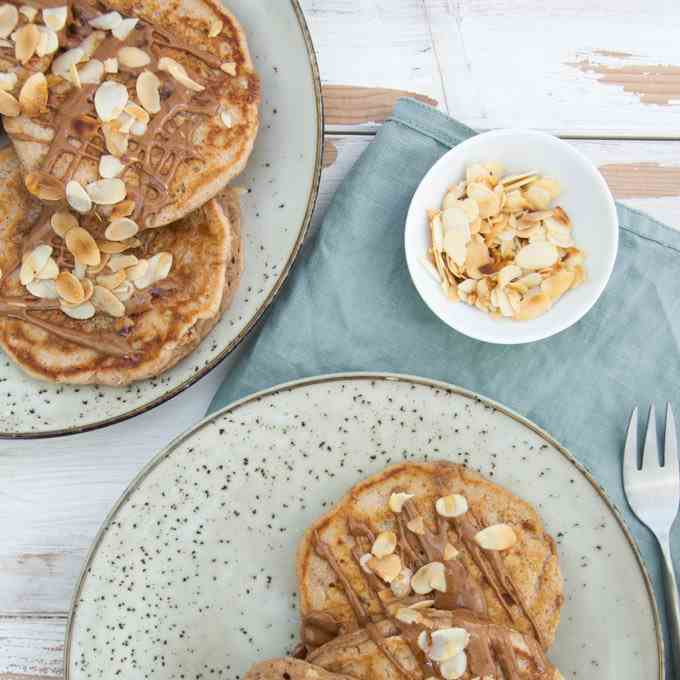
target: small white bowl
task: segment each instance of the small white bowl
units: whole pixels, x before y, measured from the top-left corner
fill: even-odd
[[[589,311],[604,290],[613,269],[618,247],[618,219],[614,201],[605,180],[595,166],[570,144],[548,134],[526,130],[500,130],[480,134],[463,142],[444,155],[423,178],[411,202],[405,227],[405,252],[410,275],[420,295],[433,312],[454,329],[470,337],[487,342],[501,344],[521,344],[544,339],[570,327]],[[572,220],[575,244],[586,253],[587,282],[566,293],[547,313],[531,321],[516,321],[509,319],[496,319],[468,304],[451,302],[420,260],[431,246],[426,211],[431,208],[439,209],[449,186],[464,179],[466,170],[472,163],[501,162],[504,175],[532,171],[557,179],[563,190],[555,203],[563,207]]]

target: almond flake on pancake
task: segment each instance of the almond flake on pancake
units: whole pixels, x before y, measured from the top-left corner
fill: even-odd
[[[16,117],[20,115],[21,111],[21,107],[19,101],[10,93],[4,90],[0,90],[0,114],[9,117]]]
[[[0,38],[4,39],[9,37],[15,29],[19,20],[19,13],[15,6],[8,3],[0,6]]]
[[[126,271],[121,270],[111,274],[102,274],[98,275],[96,280],[97,284],[111,290],[116,288],[123,284],[126,279]]]
[[[120,83],[113,81],[104,81],[98,88],[95,94],[94,101],[95,109],[100,119],[105,123],[110,122],[119,117],[123,112],[128,102],[128,92],[126,87]]]
[[[36,48],[36,54],[40,57],[55,53],[59,47],[59,39],[57,33],[49,27],[37,25],[40,35],[38,44]]]
[[[42,299],[59,299],[54,280],[40,280],[36,279],[25,285],[29,293],[35,297]]]
[[[40,170],[36,170],[25,176],[25,185],[29,193],[41,200],[48,201],[56,201],[64,198],[64,188],[61,182],[53,176]],[[0,100],[3,98],[0,93]]]
[[[42,11],[42,15],[44,24],[53,30],[57,32],[61,30],[65,27],[68,14],[68,6],[62,6],[60,7],[54,7],[44,8]]]
[[[168,57],[161,57],[158,62],[158,66],[159,70],[168,72],[171,76],[181,84],[191,90],[198,92],[205,90],[204,86],[190,78],[185,69],[182,65],[173,59]]]
[[[94,18],[89,21],[90,25],[94,28],[104,30],[112,30],[119,26],[122,22],[123,18],[118,11],[111,11]]]
[[[118,40],[122,41],[126,40],[129,35],[136,26],[138,22],[138,18],[124,18],[118,25],[112,29],[112,33]]]
[[[30,117],[38,116],[47,109],[48,95],[48,88],[47,81],[43,73],[37,72],[30,76],[25,82],[21,89],[19,96],[19,102],[22,108],[23,113]]]
[[[509,525],[501,523],[487,527],[478,532],[474,537],[475,542],[483,549],[488,550],[500,551],[509,549],[516,543],[517,539],[516,533]]]
[[[212,38],[216,37],[222,32],[224,25],[223,21],[219,19],[213,19],[210,24],[208,32],[208,36]]]
[[[225,62],[220,65],[221,70],[229,75],[236,76],[236,66],[235,62]]]
[[[82,84],[100,84],[104,76],[104,64],[99,60],[95,59],[91,59],[82,67],[78,71],[79,79]]]
[[[140,103],[151,115],[159,112],[161,107],[160,102],[160,81],[156,75],[150,71],[143,71],[138,77],[136,83],[136,92]]]
[[[84,320],[92,318],[95,315],[96,311],[93,305],[88,301],[76,306],[71,306],[62,300],[61,305],[61,310],[63,313],[71,318],[78,320]]]
[[[97,180],[88,184],[86,190],[93,203],[100,205],[113,205],[125,200],[127,193],[126,185],[120,178],[106,178]]]
[[[139,227],[136,222],[128,218],[121,218],[111,222],[105,232],[106,238],[110,241],[124,241],[136,235],[139,231]]]
[[[148,65],[151,61],[151,57],[143,50],[139,48],[131,46],[125,46],[120,49],[117,56],[119,64],[128,68],[140,68]]]
[[[38,10],[32,6],[24,5],[19,8],[19,13],[27,18],[28,22],[34,22],[35,18],[38,14]]]
[[[125,306],[111,290],[105,287],[99,285],[95,285],[92,297],[92,303],[95,308],[113,317],[118,318],[125,316]]]
[[[105,73],[110,74],[116,74],[119,70],[119,66],[117,58],[113,57],[111,58],[107,58],[104,62],[104,67]]]
[[[75,47],[57,56],[52,63],[51,69],[53,74],[64,77],[69,73],[71,66],[85,60],[85,53],[82,47]]]
[[[55,283],[58,295],[68,303],[78,305],[85,301],[85,293],[81,281],[70,272],[66,271],[62,271],[58,276]]]
[[[15,56],[18,61],[24,65],[28,63],[35,53],[40,39],[40,32],[35,24],[27,24],[19,28],[16,33],[15,52]]]
[[[126,166],[120,161],[120,159],[112,155],[105,154],[101,156],[99,164],[99,173],[102,178],[110,179],[118,177],[122,173]]]
[[[16,73],[10,72],[12,73],[0,73],[0,89],[7,92],[11,92],[16,87],[17,83],[17,77]]]
[[[85,189],[79,182],[72,180],[66,184],[66,199],[68,203],[73,209],[82,214],[88,213],[92,208],[92,201]]]
[[[34,279],[38,273],[44,268],[52,254],[53,250],[51,246],[44,244],[40,244],[23,260],[20,272],[20,283],[25,286]]]
[[[98,246],[88,231],[79,226],[68,231],[64,238],[67,248],[73,255],[77,261],[85,265],[92,266],[96,266],[100,264],[101,260],[101,255]]]
[[[122,132],[118,120],[102,124],[102,132],[104,136],[106,147],[110,154],[117,157],[121,157],[128,151],[129,138],[129,134]]]
[[[107,265],[109,269],[115,273],[135,266],[139,261],[137,257],[133,255],[116,254],[111,257]]]

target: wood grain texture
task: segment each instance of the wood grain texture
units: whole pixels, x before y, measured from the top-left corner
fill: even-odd
[[[63,649],[66,620],[62,618],[24,619],[14,619],[0,618],[0,680],[29,680],[36,678],[46,680],[63,677]]]

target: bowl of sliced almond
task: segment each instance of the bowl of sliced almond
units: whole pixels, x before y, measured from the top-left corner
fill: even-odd
[[[573,325],[591,309],[604,290],[613,269],[618,246],[618,220],[615,204],[606,182],[595,166],[570,144],[548,134],[525,130],[499,130],[472,137],[445,154],[427,173],[415,193],[408,212],[405,231],[405,250],[410,275],[419,293],[431,310],[452,328],[475,339],[498,344],[520,344],[544,339]]]

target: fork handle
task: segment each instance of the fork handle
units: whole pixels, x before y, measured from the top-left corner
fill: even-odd
[[[667,610],[667,614],[669,626],[671,654],[673,661],[675,673],[672,677],[680,677],[680,600],[678,592],[678,587],[674,571],[672,560],[669,535],[658,538],[663,557]]]

